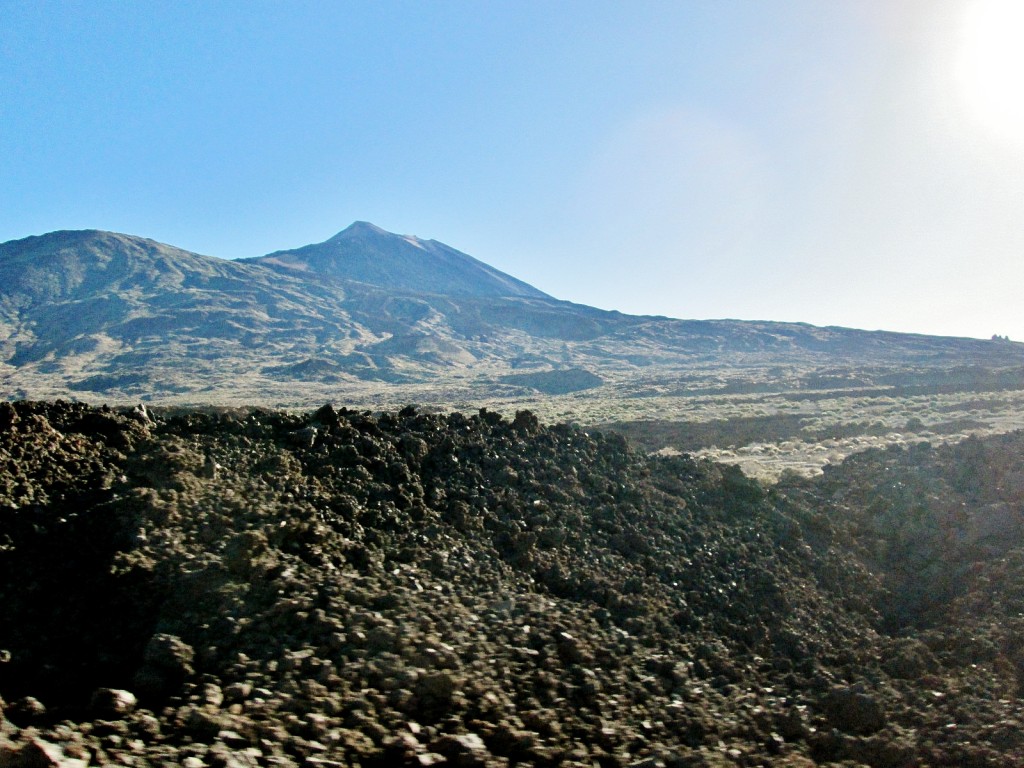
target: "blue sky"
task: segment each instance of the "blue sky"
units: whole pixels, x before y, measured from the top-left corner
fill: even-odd
[[[633,313],[794,321],[954,335],[1024,337],[1024,59],[1019,52],[1024,16],[1014,0],[887,0],[656,2],[549,1],[316,2],[60,2],[0,0],[0,242],[59,229],[100,228],[145,236],[205,254],[234,259],[325,240],[359,218],[396,232],[445,241],[560,298]]]

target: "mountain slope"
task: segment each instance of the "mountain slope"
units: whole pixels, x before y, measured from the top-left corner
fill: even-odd
[[[248,261],[288,273],[312,274],[362,282],[400,291],[406,290],[432,294],[491,297],[516,296],[538,298],[551,298],[533,287],[440,242],[389,233],[367,222],[356,222],[349,227],[325,242],[296,249],[277,252]]]
[[[219,279],[246,281],[250,272],[236,263],[201,256],[147,239],[103,231],[88,230],[84,231],[60,231],[1,244],[0,251],[5,282],[0,301],[4,310],[16,310],[10,299],[27,300],[28,305],[79,299],[112,291],[130,293],[139,290],[150,292],[181,288],[187,281],[197,285],[204,280],[219,290],[230,289],[230,285],[215,282]]]
[[[690,391],[699,378],[698,391],[720,391],[738,377],[802,388],[808,371],[827,369],[826,378],[855,380],[837,367],[895,369],[911,376],[900,384],[932,383],[955,367],[1024,368],[1022,344],[814,327],[792,323],[681,320],[626,315],[557,300],[443,244],[393,235],[359,222],[326,243],[239,262],[199,255],[138,237],[99,231],[61,232],[0,244],[0,387],[8,397],[98,397],[127,400],[172,398],[216,402],[308,403],[333,398],[437,399],[521,396],[532,393],[564,393],[615,385],[625,393]],[[859,375],[851,386],[873,386],[882,380]]]
[[[102,389],[138,381],[146,387],[157,369],[182,367],[197,374],[196,386],[219,367],[229,370],[244,349],[261,350],[261,355],[273,355],[282,338],[335,332],[362,336],[363,330],[349,318],[341,305],[345,295],[338,287],[328,291],[252,266],[195,254],[138,237],[98,231],[52,233],[0,245],[0,316],[4,321],[0,349],[4,363],[17,369],[35,367],[73,389]],[[78,373],[97,375],[96,380],[74,381]]]

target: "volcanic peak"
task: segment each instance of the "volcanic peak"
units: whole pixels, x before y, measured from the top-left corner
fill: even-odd
[[[369,222],[360,220],[354,222],[349,226],[328,240],[327,243],[338,242],[358,237],[383,237],[394,236],[393,234]]]
[[[284,272],[314,274],[324,277],[362,282],[394,291],[454,296],[552,298],[532,286],[436,240],[422,240],[416,237],[391,233],[369,222],[358,221],[331,238],[321,243],[273,253],[259,258],[244,260]]]

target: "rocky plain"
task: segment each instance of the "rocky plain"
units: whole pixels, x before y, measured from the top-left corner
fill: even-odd
[[[533,413],[434,413],[410,407],[379,412],[326,406],[300,413],[253,408],[109,408],[62,401],[0,403],[0,767],[102,765],[234,768],[262,766],[562,766],[570,768],[1021,766],[1024,762],[1021,702],[1024,662],[1024,433],[862,451],[810,478],[791,473],[769,486],[735,468],[691,455],[649,455],[614,433],[540,421]]]

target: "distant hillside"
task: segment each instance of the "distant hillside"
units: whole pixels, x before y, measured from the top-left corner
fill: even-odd
[[[448,401],[454,396],[542,396],[618,387],[665,392],[692,387],[693,376],[708,378],[709,392],[731,387],[770,387],[781,378],[801,386],[808,372],[820,370],[825,378],[850,377],[849,368],[875,370],[857,386],[869,386],[895,374],[911,386],[960,369],[970,381],[985,379],[988,370],[1024,367],[1024,344],[875,332],[788,323],[684,320],[626,315],[557,300],[442,243],[395,235],[360,221],[327,242],[238,262],[200,255],[134,236],[97,231],[61,232],[0,244],[0,387],[7,397],[80,397],[116,400],[240,401],[282,404],[352,398],[396,397]],[[755,371],[740,382],[720,380],[724,371]]]
[[[0,267],[3,271],[4,282],[0,291],[0,308],[11,315],[40,304],[73,301],[113,292],[125,295],[140,292],[147,294],[197,287],[229,292],[252,280],[252,270],[236,262],[208,258],[143,238],[93,230],[61,231],[0,244]]]

